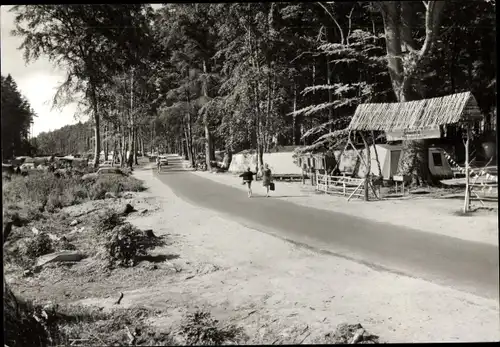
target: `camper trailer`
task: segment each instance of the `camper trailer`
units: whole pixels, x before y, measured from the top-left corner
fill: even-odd
[[[371,174],[378,176],[381,173],[385,181],[391,179],[397,172],[398,166],[401,159],[403,146],[400,144],[378,144],[370,147],[371,167]],[[444,149],[437,147],[431,147],[428,151],[428,159],[429,171],[434,177],[441,178],[453,177],[453,172],[445,156]],[[348,150],[343,153],[340,161],[339,168],[341,172],[353,172],[357,176],[362,178],[366,176],[366,168],[360,161],[354,150]],[[366,157],[366,151],[362,149],[357,150]],[[377,162],[377,155],[380,166],[380,173],[379,170],[379,165]],[[341,154],[338,150],[336,157]]]

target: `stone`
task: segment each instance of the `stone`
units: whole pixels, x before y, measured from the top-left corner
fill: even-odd
[[[130,192],[124,192],[122,195],[123,198],[126,199],[131,199],[135,197],[134,193]]]
[[[41,232],[39,230],[34,227],[32,227],[32,231],[34,235],[37,235]]]
[[[72,234],[81,233],[85,231],[85,227],[80,227],[82,228],[75,228],[72,232],[71,230],[70,235]]]
[[[132,205],[128,204],[126,204],[123,209],[122,212],[123,215],[127,215],[132,212],[136,211]]]
[[[152,229],[148,229],[143,231],[144,235],[149,238],[155,238],[157,237],[154,233]]]
[[[76,220],[73,220],[70,224],[70,226],[75,226],[80,223],[79,222],[79,221],[75,219]]]
[[[105,195],[105,199],[112,199],[116,198],[116,195],[114,193],[110,192],[106,192]]]
[[[48,236],[50,240],[55,241],[59,241],[60,239],[59,237],[53,234],[49,233],[47,233],[47,237]]]
[[[142,214],[146,214],[148,211],[148,209],[144,209],[139,212]]]
[[[77,251],[59,251],[61,252],[56,252],[45,255],[38,257],[36,265],[38,267],[44,266],[46,264],[56,262],[76,262],[81,260],[85,257],[83,254]]]

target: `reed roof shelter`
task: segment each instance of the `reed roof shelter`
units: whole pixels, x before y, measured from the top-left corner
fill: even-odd
[[[445,96],[407,102],[385,103],[372,103],[362,104],[358,106],[348,127],[348,131],[385,131],[388,141],[407,140],[416,140],[432,138],[440,138],[440,127],[445,125],[458,124],[465,124],[467,131],[467,135],[465,143],[466,155],[466,186],[464,212],[468,211],[470,207],[469,160],[469,146],[471,134],[471,125],[475,122],[483,119],[476,100],[470,91]],[[352,143],[349,135],[349,143]]]

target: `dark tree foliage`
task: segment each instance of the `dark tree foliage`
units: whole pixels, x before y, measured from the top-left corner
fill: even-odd
[[[18,22],[26,24],[20,33],[24,38],[23,50],[31,60],[44,53],[66,67],[71,81],[62,96],[80,98],[89,108],[95,133],[90,143],[112,151],[124,151],[129,148],[180,152],[193,161],[201,154],[209,165],[216,149],[232,152],[255,148],[260,155],[278,145],[333,145],[332,137],[342,138],[356,106],[365,102],[391,102],[432,97],[471,90],[486,118],[478,133],[491,132],[496,121],[496,44],[495,1],[433,1],[341,2],[186,4],[166,4],[156,11],[145,5],[39,5],[18,10]],[[64,145],[67,151],[86,150],[89,138],[70,140],[86,146]],[[417,155],[410,145],[406,162]],[[449,132],[460,142],[460,131]],[[414,167],[406,165],[400,170],[415,171]]]
[[[1,79],[1,130],[2,160],[9,159],[16,155],[26,155],[31,154],[31,146],[28,140],[30,125],[36,115],[26,99],[21,95],[13,78],[9,75],[5,78],[2,74]]]

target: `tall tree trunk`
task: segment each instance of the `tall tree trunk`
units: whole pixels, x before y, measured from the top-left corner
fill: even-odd
[[[138,151],[139,147],[138,138],[138,133],[136,128],[135,127],[134,134],[134,149],[133,153],[134,157],[134,161],[135,165],[138,165]]]
[[[205,135],[205,159],[207,168],[210,172],[211,168],[211,161],[213,160],[211,146],[212,148],[212,140],[210,131],[209,126],[209,122],[207,112],[203,116],[204,127]],[[206,62],[207,61],[203,60],[203,72],[205,75],[202,88],[203,88],[203,95],[208,98],[208,93],[207,78],[207,67]]]
[[[333,112],[333,108],[331,105],[328,109],[329,130],[331,133],[333,130],[333,119],[334,117]],[[326,59],[327,73],[327,85],[331,85],[331,79],[332,75],[331,66],[329,62],[329,58],[327,55]],[[330,105],[333,101],[333,96],[332,89],[328,89],[328,98]]]
[[[120,166],[124,168],[125,162],[126,148],[127,144],[126,143],[126,134],[125,123],[122,123],[121,130],[121,151]]]
[[[101,149],[100,138],[100,118],[98,112],[98,103],[97,98],[96,89],[93,83],[91,81],[91,99],[93,111],[94,120],[95,124],[94,126],[95,138],[95,148],[94,155],[95,159],[94,164],[94,168],[98,168]]]
[[[295,80],[293,90],[294,94],[293,105],[293,112],[294,112],[292,117],[292,144],[294,145],[298,145],[296,127],[297,129],[297,123],[296,121],[297,117],[295,113],[296,112],[297,104],[297,85]]]
[[[428,57],[433,47],[439,27],[442,12],[445,1],[427,1],[426,6],[426,14],[425,23],[426,35],[425,40],[421,48],[417,50],[416,45],[411,36],[411,3],[403,1],[380,1],[379,3],[384,23],[389,74],[392,82],[393,89],[399,102],[411,101],[423,94],[420,89],[415,93],[413,89],[417,85],[418,77],[415,73],[421,65],[424,59]],[[398,173],[412,177],[412,183],[418,185],[422,182],[430,182],[430,173],[428,167],[428,141],[403,141],[402,158],[398,167]],[[402,61],[405,57],[410,57],[405,68]],[[404,47],[406,56],[402,56]]]
[[[104,143],[104,160],[107,161],[108,159],[109,149],[108,136],[109,128],[107,124],[104,127],[105,136]]]

